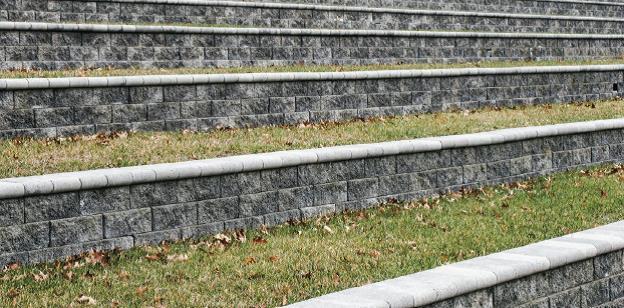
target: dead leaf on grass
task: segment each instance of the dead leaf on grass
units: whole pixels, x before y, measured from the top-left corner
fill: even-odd
[[[187,254],[175,254],[167,256],[167,261],[172,262],[185,262],[189,260],[189,258]]]
[[[269,259],[270,262],[274,263],[278,261],[279,261],[280,257],[278,256],[272,255],[274,256],[270,256]]]
[[[76,298],[76,300],[75,301],[80,304],[87,305],[96,305],[97,303],[97,302],[94,298],[84,295],[79,296],[81,297]]]
[[[256,236],[255,238],[254,236],[253,243],[256,244],[266,244],[268,241],[262,237],[260,236]]]
[[[40,271],[38,272],[40,273],[33,275],[33,278],[36,282],[40,282],[44,281],[48,279],[49,275],[46,274]]]
[[[139,297],[143,297],[145,293],[148,289],[147,287],[143,286],[139,287],[135,290],[135,292]]]
[[[328,233],[330,234],[334,234],[334,232],[329,226],[325,225],[324,227],[323,225],[323,230]]]
[[[256,263],[256,258],[251,256],[246,257],[243,261],[243,264],[246,265],[248,265]]]

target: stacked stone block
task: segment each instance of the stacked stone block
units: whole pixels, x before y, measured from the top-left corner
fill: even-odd
[[[9,138],[22,136],[41,137],[59,137],[78,134],[90,134],[115,131],[176,130],[186,129],[204,131],[228,127],[252,127],[304,123],[314,123],[386,116],[394,116],[486,107],[503,107],[596,100],[618,97],[623,89],[624,69],[619,66],[598,66],[586,71],[583,67],[553,67],[509,69],[480,69],[438,70],[436,75],[424,75],[422,71],[387,71],[350,73],[311,74],[200,75],[186,84],[179,84],[181,76],[169,76],[170,82],[160,82],[162,76],[136,78],[136,85],[131,85],[122,76],[104,79],[109,86],[103,87],[85,85],[100,78],[57,79],[61,86],[49,86],[50,79],[39,79],[40,88],[34,80],[0,90],[0,137]]]
[[[353,65],[440,62],[460,62],[490,60],[582,60],[620,57],[624,54],[624,36],[619,35],[511,34],[456,32],[424,32],[349,30],[244,29],[187,27],[90,25],[8,23],[4,25],[0,24],[0,60],[0,69],[43,69],[52,70],[83,67],[143,68],[224,67],[308,64],[313,65]]]
[[[282,4],[249,2],[189,1],[182,0],[177,3],[165,4],[161,1],[127,2],[56,1],[38,11],[8,11],[4,14],[0,14],[0,20],[20,21],[121,23],[185,23],[288,28],[365,29],[388,30],[432,30],[465,31],[561,33],[584,33],[607,34],[623,33],[624,22],[617,18],[592,18],[584,16],[559,16],[537,15],[451,11],[446,12],[415,10],[361,7],[326,6],[286,3]]]
[[[514,181],[554,172],[604,163],[624,161],[624,125],[621,120],[612,120],[512,130],[472,135],[432,138],[420,140],[246,156],[194,162],[91,171],[26,178],[0,180],[0,259],[2,264],[13,262],[32,263],[56,259],[90,249],[128,248],[132,246],[213,234],[225,230],[254,228],[263,224],[270,226],[293,220],[308,219],[322,214],[366,208],[388,200],[411,200],[439,193]]]
[[[624,306],[623,278],[624,221],[610,224],[521,247],[438,267],[417,273],[330,294],[288,306],[293,308],[366,306],[371,307],[420,307],[435,308],[458,307],[483,307],[488,308],[511,307],[577,307],[581,308],[600,307],[620,307]]]
[[[594,1],[545,1],[523,0],[499,0],[495,1],[481,0],[459,1],[419,0],[397,0],[393,1],[377,0],[269,0],[247,0],[236,2],[251,3],[275,3],[317,5],[412,9],[443,11],[499,12],[521,14],[579,16],[612,17],[624,17],[624,3],[609,1],[598,2]],[[69,20],[74,18],[73,14],[84,14],[94,19],[105,19],[118,14],[130,19],[134,16],[142,16],[149,19],[149,15],[161,13],[164,8],[173,16],[184,16],[187,10],[202,12],[201,6],[211,3],[229,1],[204,1],[182,0],[176,2],[157,0],[147,0],[139,1],[117,0],[72,1],[68,0],[4,0],[0,5],[0,18],[12,21],[25,20]],[[180,4],[194,4],[195,8],[180,8]],[[145,8],[145,4],[150,5],[151,9]]]

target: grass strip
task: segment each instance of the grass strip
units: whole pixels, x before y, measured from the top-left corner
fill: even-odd
[[[508,186],[493,187],[474,192],[459,193],[412,203],[388,204],[378,208],[264,230],[223,234],[197,241],[136,248],[126,252],[105,254],[94,253],[62,263],[24,267],[14,266],[0,273],[0,306],[63,306],[90,302],[102,306],[122,307],[131,306],[253,306],[258,307],[282,305],[343,289],[412,273],[444,264],[512,248],[624,219],[622,208],[624,171],[620,166],[604,166],[586,171],[569,172]]]
[[[592,60],[567,60],[557,61],[553,60],[535,61],[486,61],[462,63],[425,63],[415,64],[340,66],[332,65],[300,65],[278,66],[254,66],[223,68],[198,68],[144,69],[134,68],[122,69],[104,68],[90,69],[86,68],[67,70],[55,70],[51,71],[26,69],[0,70],[0,78],[49,78],[72,77],[96,77],[117,76],[191,74],[213,74],[291,72],[343,72],[352,71],[385,70],[430,69],[461,68],[492,68],[534,66],[604,65],[613,64],[624,64],[624,59],[620,58]]]
[[[14,177],[105,168],[194,160],[233,155],[268,152],[282,150],[324,147],[328,146],[378,142],[486,131],[503,128],[531,126],[624,117],[624,100],[609,100],[594,103],[560,104],[498,109],[484,109],[470,112],[462,111],[377,119],[366,121],[357,120],[344,123],[330,123],[280,127],[265,127],[250,129],[218,130],[207,132],[143,132],[50,139],[28,139],[0,140],[0,178]]]

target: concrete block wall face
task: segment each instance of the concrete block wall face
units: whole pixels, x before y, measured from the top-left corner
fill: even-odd
[[[620,307],[624,306],[624,291],[623,249],[612,252],[525,277],[517,279],[482,290],[459,296],[422,307],[431,308],[464,307],[520,307],[524,308],[533,307]]]
[[[354,65],[444,62],[462,62],[486,60],[572,60],[614,58],[624,55],[624,41],[621,36],[514,34],[471,33],[467,32],[446,33],[432,32],[424,33],[406,32],[344,30],[338,33],[318,30],[289,30],[174,27],[170,32],[159,27],[137,26],[132,29],[100,25],[84,25],[85,30],[77,30],[70,25],[58,24],[44,24],[51,30],[10,30],[0,31],[0,61],[0,69],[40,69],[51,70],[84,67],[144,68],[205,67],[228,67],[306,64],[311,65]],[[16,24],[21,27],[30,27],[30,24]]]
[[[92,134],[100,132],[143,130],[157,131],[186,129],[204,131],[225,127],[250,127],[294,124],[306,122],[343,121],[358,118],[407,115],[456,109],[473,109],[481,107],[504,107],[605,99],[619,96],[624,88],[624,68],[620,69],[607,71],[572,71],[564,73],[519,73],[499,74],[490,72],[479,75],[424,77],[386,78],[372,71],[378,77],[349,79],[293,80],[291,76],[272,82],[254,82],[168,84],[140,86],[77,87],[10,89],[0,90],[0,138],[10,138],[22,136],[39,137],[56,137],[79,134]],[[86,84],[87,79],[78,79],[77,84]],[[233,76],[250,77],[245,74]],[[440,70],[447,73],[455,70]]]
[[[577,307],[581,308],[600,307],[624,307],[624,272],[623,268],[624,238],[624,220],[609,224],[516,248],[441,266],[413,274],[337,292],[290,305],[289,308],[328,307],[332,308],[358,306],[363,307],[398,307],[455,308],[481,307],[486,308],[521,307]]]
[[[450,1],[428,0],[240,0],[245,2],[284,3],[293,3],[327,5],[371,7],[396,8],[423,9],[441,11],[466,11],[489,12],[499,12],[523,14],[557,15],[580,16],[613,17],[620,17],[624,16],[624,7],[621,6],[622,2],[610,1],[599,1],[604,3],[596,3],[597,1],[544,1],[522,0],[497,0],[493,1],[485,0],[460,1],[458,0]]]
[[[397,0],[391,1],[381,0],[264,0],[242,0],[246,2],[274,3],[276,2],[327,5],[390,8],[402,8],[454,11],[497,12],[528,14],[607,17],[624,17],[624,7],[621,2],[606,1],[602,3],[562,1],[544,1],[514,0],[488,1],[482,0],[466,1]],[[131,12],[142,13],[145,9],[140,8],[142,4],[132,3],[125,1],[86,1],[50,0],[5,0],[0,5],[0,9],[8,20],[14,21],[27,19],[32,20],[42,20],[64,15],[68,18],[71,13],[65,14],[59,13],[63,10],[80,11],[90,15],[94,18],[102,18],[107,15],[117,14],[120,7],[127,9]],[[153,13],[158,13],[161,6],[155,5]],[[75,2],[75,6],[83,8],[72,8],[70,2]],[[173,10],[174,14],[181,11]]]
[[[539,138],[532,138],[500,143],[486,142],[476,146],[448,145],[448,139],[398,142],[394,150],[376,151],[392,144],[379,144],[314,150],[277,153],[280,164],[271,164],[269,156],[260,155],[191,162],[178,167],[174,164],[91,171],[38,177],[0,180],[0,260],[0,264],[15,262],[32,263],[51,260],[93,249],[129,248],[136,245],[214,234],[226,229],[249,229],[265,224],[269,226],[294,220],[311,218],[326,213],[367,208],[389,199],[410,200],[438,193],[520,180],[539,175],[603,163],[624,161],[624,128],[588,131],[553,126],[543,131],[568,131],[572,133]],[[344,159],[342,154],[352,151],[361,153],[369,147],[371,155],[347,155]],[[452,140],[481,140],[478,135],[452,138]],[[594,129],[612,124],[599,124],[589,124]],[[421,150],[408,150],[419,148],[419,142],[428,144]],[[202,176],[204,170],[212,170],[212,175]],[[494,132],[493,136],[505,136]],[[310,160],[312,152],[316,160]]]
[[[294,6],[257,4],[244,6],[230,3],[205,5],[177,4],[106,2],[74,1],[55,1],[48,4],[47,10],[39,11],[11,11],[5,10],[5,14],[0,13],[0,20],[17,21],[68,22],[101,22],[124,23],[149,22],[213,24],[287,28],[305,28],[401,30],[457,30],[505,32],[568,33],[584,33],[607,34],[624,33],[624,21],[611,19],[596,19],[561,17],[545,17],[539,18],[513,17],[503,14],[497,17],[479,14],[457,14],[443,15],[436,12],[425,13],[421,12],[366,10],[362,8],[345,9],[344,7],[323,8],[306,5]]]

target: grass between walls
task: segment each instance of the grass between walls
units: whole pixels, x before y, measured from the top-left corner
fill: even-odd
[[[453,194],[409,203],[387,204],[379,208],[329,217],[262,230],[221,234],[200,240],[137,248],[125,252],[93,253],[64,262],[24,267],[14,265],[0,272],[0,306],[73,306],[88,305],[118,307],[138,306],[169,307],[207,306],[214,307],[273,307],[319,296],[327,293],[412,273],[437,266],[503,250],[622,220],[624,216],[621,205],[624,200],[624,170],[619,166],[610,165],[583,171],[575,171],[506,186],[491,187],[478,191]]]

